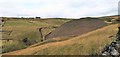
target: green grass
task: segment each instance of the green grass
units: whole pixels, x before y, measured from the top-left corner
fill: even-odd
[[[3,54],[4,53],[13,51],[22,49],[27,47],[25,44],[19,41],[8,41],[10,42],[3,41],[2,44],[3,44],[2,49]]]
[[[40,27],[48,27],[48,28],[43,30],[43,34],[44,36],[51,32],[51,31],[55,29],[56,28],[50,28],[53,26],[59,26],[65,22],[69,21],[67,20],[56,20],[58,19],[54,20],[56,19],[46,20],[38,20],[28,19],[30,20],[24,19],[8,19],[10,20],[4,19],[6,20],[5,23],[4,27],[2,27],[2,30],[7,31],[2,33],[2,38],[11,39],[15,39],[11,42],[9,41],[7,42],[6,40],[5,44],[3,40],[3,52],[9,52],[21,49],[28,47],[28,46],[23,43],[22,41],[24,38],[28,38],[28,42],[29,41],[31,45],[36,43],[41,42],[41,38],[40,34],[38,30]],[[12,46],[15,46],[15,48],[12,48]],[[20,44],[20,46],[16,46],[19,45]],[[9,32],[12,31],[11,33]]]
[[[6,26],[49,26],[49,24],[43,22],[35,21],[23,20],[19,20],[17,21],[7,21],[5,25]]]
[[[10,20],[6,21],[6,23],[4,27],[2,27],[2,29],[8,31],[12,31],[12,32],[9,36],[8,34],[10,33],[6,32],[8,33],[4,33],[1,35],[5,38],[10,38],[15,39],[15,40],[7,42],[8,41],[3,41],[3,46],[2,44],[3,50],[4,53],[14,51],[16,51],[15,53],[13,52],[13,54],[26,55],[89,55],[97,53],[100,53],[100,49],[101,51],[102,49],[106,44],[110,44],[111,41],[114,41],[114,39],[110,38],[108,38],[109,36],[114,35],[117,33],[117,25],[108,25],[107,27],[91,32],[90,32],[86,34],[84,34],[80,36],[68,37],[65,39],[60,39],[62,38],[56,39],[50,39],[43,42],[41,42],[40,33],[39,35],[38,28],[43,27],[59,26],[64,23],[70,20],[59,20],[61,19],[57,20],[53,19],[54,20],[50,19],[52,20],[39,20],[35,21],[31,20]],[[28,38],[29,42],[31,43],[33,43],[31,45],[33,46],[27,45],[20,40],[24,39],[25,38]],[[45,35],[49,33],[50,32],[56,28],[47,28],[49,29],[44,29],[44,30],[43,34]],[[19,51],[17,52],[16,50],[25,49],[23,48],[27,48],[24,50],[19,52]],[[32,45],[33,44],[34,44],[36,45]],[[33,42],[37,42],[35,43]],[[36,43],[37,43],[38,43],[37,45]]]
[[[113,25],[110,25],[100,29],[84,34],[79,36],[73,37],[69,37],[69,39],[67,40],[62,41],[58,41],[56,40],[55,42],[51,40],[50,41],[52,42],[47,41],[49,42],[47,43],[42,44],[40,43],[33,45],[30,47],[23,50],[15,51],[16,52],[5,53],[8,55],[88,55],[97,54],[95,53],[100,54],[101,50],[108,44],[110,44],[113,40],[114,42],[115,38],[108,38],[109,36],[114,35],[116,34],[118,30],[117,28],[117,24]]]

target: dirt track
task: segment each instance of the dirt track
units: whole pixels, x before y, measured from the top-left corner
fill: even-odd
[[[95,19],[80,19],[82,20],[78,20],[70,21],[62,25],[57,29],[52,32],[50,33],[52,34],[47,35],[46,38],[54,38],[59,37],[70,36],[81,35],[81,34],[89,32],[99,28],[107,25],[103,20]]]

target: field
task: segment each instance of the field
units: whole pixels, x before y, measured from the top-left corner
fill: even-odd
[[[109,38],[109,36],[114,35],[116,34],[118,29],[117,28],[117,24],[113,25],[107,26],[97,30],[84,34],[80,36],[75,37],[67,40],[56,42],[47,43],[43,45],[39,45],[39,44],[32,47],[27,48],[22,50],[14,51],[15,52],[5,53],[8,55],[32,55],[30,54],[35,55],[86,55],[97,54],[95,53],[99,54],[101,50],[102,50],[105,45],[110,44],[110,42],[114,41],[116,39],[114,38]]]
[[[67,22],[62,25],[57,29],[52,32],[51,34],[46,37],[47,38],[53,38],[60,37],[69,36],[74,35],[72,36],[79,35],[84,34],[84,33],[92,31],[98,29],[107,25],[109,25],[103,21],[105,20],[101,20],[96,18],[97,19],[91,19],[93,18],[89,19],[91,18],[86,19],[88,18],[84,19],[74,20],[73,21]]]
[[[8,19],[10,20],[6,20],[5,23],[5,24],[2,28],[3,32],[2,33],[2,39],[12,39],[8,41],[6,40],[1,41],[3,42],[3,47],[2,51],[3,50],[2,52],[4,53],[17,50],[25,48],[31,45],[36,43],[41,42],[41,37],[40,33],[38,29],[42,27],[49,27],[47,28],[42,30],[42,32],[44,36],[51,32],[51,31],[55,29],[55,28],[52,27],[57,27],[64,23],[65,22],[70,21],[68,20],[60,20],[52,19],[48,20],[50,19],[42,20],[28,20],[24,19],[26,20],[22,19],[19,20],[15,19]],[[29,40],[27,41],[29,42],[25,43],[21,40],[25,39],[26,38]]]
[[[118,31],[117,26],[118,28],[118,24],[116,24],[116,22],[112,21],[108,21],[114,19],[112,18],[104,17],[96,18],[86,17],[88,18],[81,18],[81,20],[77,19],[78,20],[68,19],[55,18],[41,19],[10,19],[4,18],[5,22],[4,26],[2,28],[2,32],[1,30],[2,35],[2,39],[5,39],[3,40],[2,41],[2,53],[6,55],[85,55],[100,54],[101,50],[108,44],[109,44],[116,39],[114,38],[108,38],[111,36],[116,35],[117,31]],[[42,28],[42,33],[45,38],[45,40],[42,39],[41,36],[39,29]],[[106,23],[109,22],[111,23]],[[106,21],[108,22],[105,22]]]

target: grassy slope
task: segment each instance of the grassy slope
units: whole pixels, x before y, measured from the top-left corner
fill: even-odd
[[[112,41],[114,41],[114,39],[110,38],[108,38],[109,36],[114,35],[117,33],[117,24],[113,25],[110,25],[100,29],[84,34],[80,36],[75,37],[71,39],[59,42],[55,42],[49,43],[42,45],[41,45],[34,47],[28,48],[21,50],[16,51],[8,53],[5,54],[8,55],[88,55],[92,54],[99,53],[102,48],[107,44],[108,44]]]
[[[35,42],[40,42],[41,40],[40,35],[38,29],[38,28],[43,27],[58,26],[59,26],[64,23],[70,20],[62,20],[52,19],[48,20],[50,19],[44,20],[28,20],[24,19],[26,20],[19,19],[21,20],[15,19],[9,19],[11,20],[7,20],[5,23],[4,27],[2,27],[2,30],[8,31],[9,32],[2,33],[2,38],[10,38],[11,40],[11,38],[15,40],[11,41],[7,41],[9,42],[5,41],[1,41],[3,42],[3,50],[2,48],[3,52],[10,52],[16,50],[22,49],[28,47],[28,46],[24,44],[21,40],[25,38],[28,38],[31,44],[35,44]],[[46,29],[42,32],[44,32],[44,36],[45,35],[51,31],[55,29],[53,28],[49,28],[47,29]],[[10,30],[11,31],[13,32],[9,35],[8,35]],[[14,45],[14,49],[13,47]]]

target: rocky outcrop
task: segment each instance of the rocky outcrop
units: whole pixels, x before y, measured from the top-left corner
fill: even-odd
[[[103,49],[102,54],[103,55],[118,56],[120,56],[120,27],[118,28],[119,30],[116,36],[116,41],[113,42],[109,45],[105,45],[107,46]]]

